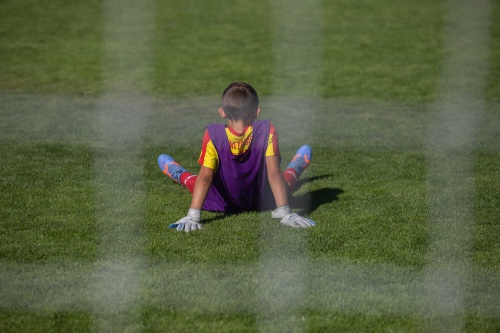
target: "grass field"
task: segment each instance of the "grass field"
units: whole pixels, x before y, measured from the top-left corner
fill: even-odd
[[[265,1],[123,1],[3,0],[0,6],[0,332],[496,332],[500,331],[500,23],[500,1],[318,1],[279,0]],[[292,201],[294,210],[318,222],[316,228],[292,231],[270,218],[270,212],[253,212],[228,216],[204,212],[204,230],[185,235],[166,228],[185,215],[191,198],[187,190],[167,179],[157,168],[156,157],[166,152],[195,173],[204,125],[222,121],[217,114],[221,91],[233,80],[244,80],[255,86],[261,97],[262,118],[271,119],[278,129],[284,166],[303,143],[313,146],[313,158]]]

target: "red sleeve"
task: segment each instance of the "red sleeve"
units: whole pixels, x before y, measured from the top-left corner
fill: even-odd
[[[277,131],[275,127],[271,122],[270,125],[270,132],[268,146],[266,152],[266,156],[280,156],[279,147],[278,135]]]
[[[211,141],[210,136],[208,130],[205,130],[205,132],[202,141],[202,147],[200,155],[198,162],[198,164],[203,165],[204,162],[207,149],[207,144]]]

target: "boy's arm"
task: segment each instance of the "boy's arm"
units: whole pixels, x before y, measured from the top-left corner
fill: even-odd
[[[209,190],[212,183],[213,177],[215,173],[215,170],[202,166],[199,173],[194,187],[191,205],[189,210],[187,216],[174,223],[170,225],[170,228],[175,228],[179,231],[185,231],[187,232],[197,230],[202,228],[201,223],[201,210]]]
[[[276,203],[277,207],[280,207],[288,205],[288,196],[285,182],[280,168],[278,156],[267,156],[266,159],[267,172],[268,178]]]
[[[190,209],[197,209],[201,210],[207,196],[209,190],[211,186],[215,172],[216,171],[212,169],[204,166],[201,166],[200,170],[195,183]]]
[[[303,217],[295,213],[290,213],[290,208],[288,204],[288,197],[287,186],[283,178],[279,163],[279,156],[267,156],[266,161],[268,178],[276,203],[277,209],[272,212],[272,218],[280,218],[280,223],[293,227],[305,228],[315,226],[315,222],[309,219]]]

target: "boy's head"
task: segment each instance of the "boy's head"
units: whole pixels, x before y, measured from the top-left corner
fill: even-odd
[[[252,120],[258,117],[259,105],[259,99],[256,90],[249,84],[242,82],[233,82],[225,89],[222,95],[222,108],[227,118],[231,120]]]

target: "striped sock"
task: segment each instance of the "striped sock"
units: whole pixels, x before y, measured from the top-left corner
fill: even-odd
[[[197,175],[190,174],[187,170],[180,175],[180,183],[184,186],[192,193],[193,193],[194,189],[195,181],[196,183]]]
[[[283,177],[285,181],[293,192],[294,188],[295,190],[295,185],[298,179],[297,172],[294,168],[287,168],[283,173]]]

